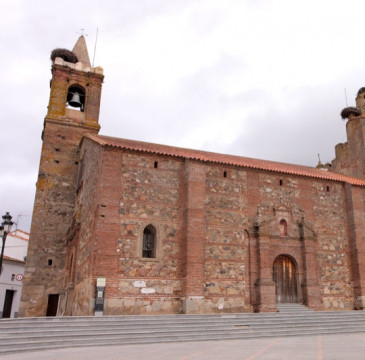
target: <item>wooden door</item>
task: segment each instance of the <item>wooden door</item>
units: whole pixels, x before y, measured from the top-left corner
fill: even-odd
[[[286,255],[279,255],[275,260],[273,266],[273,279],[276,284],[276,303],[298,303],[297,280],[297,272],[296,265],[293,259]]]
[[[57,294],[50,294],[48,298],[48,302],[46,316],[56,316],[57,314],[58,307],[59,295]]]
[[[16,291],[12,290],[6,290],[2,317],[5,318],[10,318],[11,316],[11,311],[13,302],[14,292]]]

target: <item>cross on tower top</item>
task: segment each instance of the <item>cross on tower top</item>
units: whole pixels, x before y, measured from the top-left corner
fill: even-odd
[[[87,36],[89,35],[85,33],[84,35],[84,33],[85,29],[83,28],[79,29],[81,30],[81,36]]]

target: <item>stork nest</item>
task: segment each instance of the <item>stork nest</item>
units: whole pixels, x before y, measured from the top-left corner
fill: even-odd
[[[78,59],[76,55],[72,52],[66,49],[64,49],[58,48],[53,50],[50,57],[53,62],[57,56],[58,57],[62,58],[65,61],[72,63],[77,63],[78,61]]]
[[[357,116],[361,115],[361,111],[358,108],[354,107],[346,107],[341,111],[341,115],[342,119],[346,119],[347,118],[352,114],[355,116]],[[365,91],[365,88],[364,89]]]
[[[364,92],[365,92],[365,87],[361,87],[363,88],[360,88],[357,94],[358,95]]]

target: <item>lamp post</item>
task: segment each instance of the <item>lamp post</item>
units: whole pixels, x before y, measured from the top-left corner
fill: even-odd
[[[11,222],[12,216],[8,213],[10,212],[6,212],[6,214],[2,216],[3,220],[3,221],[0,226],[0,236],[2,239],[2,246],[0,258],[0,274],[1,276],[2,269],[2,265],[4,253],[5,244],[7,235],[10,231],[13,224],[12,220]]]

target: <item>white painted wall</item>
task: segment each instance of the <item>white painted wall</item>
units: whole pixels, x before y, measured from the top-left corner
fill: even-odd
[[[27,254],[29,235],[30,234],[21,230],[15,230],[7,235],[4,252],[4,255],[23,261]]]
[[[28,233],[18,229],[7,235],[4,252],[4,257],[2,269],[2,273],[0,275],[0,318],[2,317],[6,292],[6,290],[15,290],[14,294],[11,312],[11,317],[17,317],[21,295],[22,285],[22,281],[17,279],[16,276],[20,274],[24,276],[24,270],[25,264],[24,259],[26,258],[28,246],[29,233]],[[0,237],[0,246],[2,246],[2,241]]]
[[[15,290],[12,306],[11,313],[11,318],[17,317],[21,295],[22,285],[22,281],[16,279],[16,275],[20,274],[24,275],[24,262],[21,263],[4,259],[3,262],[3,271],[0,276],[0,319],[2,316],[3,310],[6,290]]]

